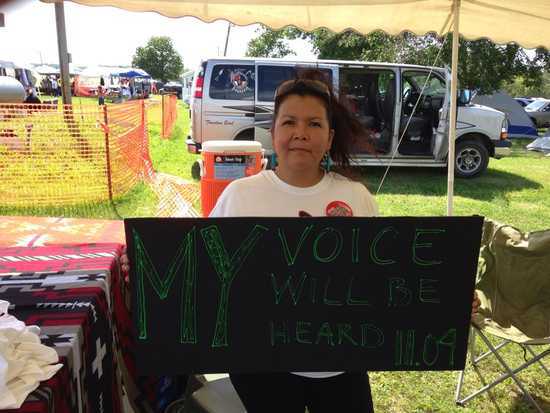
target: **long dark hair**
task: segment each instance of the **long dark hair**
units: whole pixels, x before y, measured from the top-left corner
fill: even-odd
[[[275,98],[274,112],[272,122],[272,128],[274,128],[277,116],[281,105],[290,95],[309,96],[317,97],[323,104],[326,110],[330,126],[334,131],[334,135],[331,147],[329,153],[332,160],[338,167],[348,168],[350,165],[350,158],[356,143],[361,142],[362,148],[367,148],[367,152],[374,152],[370,134],[361,124],[338,99],[334,93],[331,82],[323,72],[317,69],[305,69],[303,70],[297,70],[297,75],[293,82],[281,91],[277,91]],[[321,82],[326,85],[326,89],[317,87],[310,81]]]

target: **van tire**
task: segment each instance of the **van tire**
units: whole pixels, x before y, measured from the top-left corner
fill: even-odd
[[[201,178],[200,173],[200,166],[198,161],[196,161],[192,164],[191,169],[191,175],[194,180],[199,181],[200,181]]]
[[[489,152],[483,143],[477,140],[464,140],[456,143],[455,154],[455,176],[462,178],[473,178],[486,170],[489,162]]]
[[[240,141],[253,141],[254,139],[254,130],[252,129],[248,129],[239,133],[235,138],[235,140]]]

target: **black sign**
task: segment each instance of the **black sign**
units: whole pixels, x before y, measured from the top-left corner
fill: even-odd
[[[464,369],[471,307],[483,217],[462,217],[408,218],[289,218],[127,219],[125,223],[131,269],[132,309],[136,331],[138,372],[159,375],[198,372],[330,371],[377,370],[459,370]]]

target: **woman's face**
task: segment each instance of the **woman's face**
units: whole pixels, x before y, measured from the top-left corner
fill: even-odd
[[[317,171],[324,155],[331,147],[334,132],[330,127],[326,109],[322,102],[319,98],[312,96],[289,95],[281,104],[271,132],[273,147],[277,156],[278,168],[293,172]]]

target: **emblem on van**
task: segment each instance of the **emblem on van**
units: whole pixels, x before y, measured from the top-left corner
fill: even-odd
[[[242,94],[250,90],[249,83],[250,79],[249,79],[251,72],[247,71],[245,72],[239,69],[235,69],[237,70],[232,71],[230,75],[231,82],[233,86],[232,90],[237,93]]]

